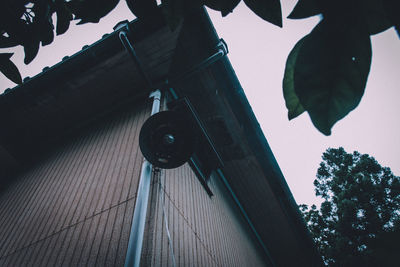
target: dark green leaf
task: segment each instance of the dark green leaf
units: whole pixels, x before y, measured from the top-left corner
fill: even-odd
[[[42,46],[44,46],[48,45],[52,43],[54,39],[54,34],[53,30],[46,30],[46,32],[42,37]]]
[[[321,10],[318,4],[318,0],[299,0],[294,8],[288,17],[288,18],[293,19],[301,19],[310,17],[321,13]]]
[[[281,5],[279,0],[244,0],[245,4],[256,14],[263,19],[277,26],[282,27],[282,20]]]
[[[158,13],[157,2],[156,0],[126,0],[126,2],[128,6],[131,11],[137,18],[142,19],[150,18]]]
[[[18,23],[26,10],[25,5],[26,4],[20,1],[0,1],[0,34],[3,34],[3,31],[9,33],[10,29],[12,31],[13,26]]]
[[[38,52],[39,48],[40,41],[37,36],[35,26],[34,24],[28,24],[21,19],[16,20],[7,27],[7,32],[11,38],[12,38],[21,45],[24,46],[25,58],[24,60],[25,64],[29,64],[36,56]]]
[[[171,30],[175,30],[181,22],[183,20],[184,14],[184,4],[185,4],[184,0],[163,0],[161,1],[164,15],[167,22]]]
[[[41,41],[43,46],[47,45],[53,42],[54,38],[54,28],[53,24],[47,21],[43,21],[42,23],[39,23],[35,25],[36,32],[40,38]]]
[[[2,35],[1,37],[0,35],[0,48],[5,48],[12,47],[18,45],[18,42],[14,39],[10,37],[7,37]]]
[[[24,51],[25,55],[24,62],[25,64],[29,64],[36,56],[38,53],[39,49],[40,41],[35,38],[35,36],[31,36],[31,38],[25,40],[24,45]]]
[[[162,5],[162,11],[167,22],[171,30],[175,30],[178,26],[183,20],[186,14],[191,14],[189,13],[193,10],[199,9],[202,6],[204,1],[202,0],[193,0],[189,1],[183,0],[163,0],[161,1]]]
[[[57,2],[56,3],[56,12],[57,16],[56,33],[58,35],[60,35],[64,33],[68,30],[70,23],[70,22],[73,18],[72,14],[71,13],[66,6],[64,2],[60,1],[59,1]]]
[[[399,32],[400,24],[400,14],[398,6],[398,0],[384,0],[383,3],[386,15],[387,14],[388,19],[395,28],[400,39],[400,30]]]
[[[5,25],[6,27],[6,31],[10,38],[12,38],[16,42],[19,44],[23,44],[23,42],[29,32],[28,31],[28,27],[25,21],[21,19],[19,19],[11,21]]]
[[[324,18],[340,21],[345,24],[350,25],[358,25],[356,26],[367,30],[369,34],[377,34],[389,28],[395,24],[391,18],[399,15],[395,4],[390,4],[390,0],[384,0],[380,1],[376,0],[365,0],[361,2],[355,1],[349,1],[342,3],[335,1],[325,1],[319,2],[323,11]]]
[[[288,116],[289,120],[293,119],[301,114],[305,111],[298,98],[295,91],[294,84],[294,70],[296,63],[297,56],[301,46],[306,38],[309,36],[306,36],[300,40],[295,46],[290,53],[286,62],[286,64],[283,82],[283,93],[287,109],[288,109]]]
[[[222,16],[225,16],[232,12],[235,7],[239,4],[241,0],[205,0],[204,3],[204,4],[210,8],[221,12]]]
[[[32,24],[34,25],[29,29],[34,31],[29,33],[32,36],[36,36],[41,41],[43,46],[50,44],[54,39],[54,27],[52,19],[52,14],[54,13],[52,1],[35,1],[33,8],[34,16]]]
[[[330,135],[332,126],[339,120],[345,116],[358,105],[364,92],[370,68],[371,60],[371,45],[369,35],[363,32],[358,28],[354,28],[348,27],[344,29],[339,29],[325,20],[323,20],[304,41],[298,53],[294,74],[294,83],[295,91],[302,105],[308,112],[316,128],[326,135]]]
[[[384,1],[366,0],[360,6],[358,12],[362,15],[367,27],[370,34],[376,34],[386,30],[392,26],[393,24],[389,17],[385,8]]]
[[[115,8],[119,1],[120,0],[72,0],[66,3],[67,6],[75,16],[76,19],[80,19],[82,20],[76,24],[82,24],[90,22],[95,23],[99,22],[100,19],[106,15]]]
[[[12,81],[17,84],[21,84],[22,83],[22,79],[20,74],[17,68],[13,62],[10,59],[13,54],[11,53],[1,53],[0,56],[0,70],[6,77]]]

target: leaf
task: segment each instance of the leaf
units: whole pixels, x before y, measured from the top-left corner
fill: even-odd
[[[11,53],[1,53],[0,56],[0,70],[6,77],[12,81],[17,84],[22,84],[22,79],[17,67],[16,66],[10,59],[13,54]]]
[[[184,0],[163,0],[161,1],[162,5],[162,10],[164,14],[166,20],[171,30],[174,31],[181,22],[183,20],[184,14]]]
[[[158,15],[157,1],[155,0],[126,0],[128,7],[135,16],[140,19],[149,18],[154,15]]]
[[[6,27],[6,31],[9,36],[9,38],[11,38],[17,42],[18,44],[22,44],[28,32],[28,27],[25,21],[21,19],[17,19],[15,20],[10,21],[5,25]]]
[[[81,19],[81,21],[77,23],[78,25],[90,22],[95,23],[99,22],[99,20],[110,12],[115,8],[119,1],[120,0],[72,0],[65,3],[74,15],[75,13],[75,19]]]
[[[25,64],[29,64],[36,56],[38,54],[40,42],[33,34],[30,34],[30,38],[27,36],[23,43],[25,56],[24,61]]]
[[[21,1],[1,1],[0,4],[0,31],[1,35],[5,29],[5,32],[9,33],[10,28],[13,28],[16,23],[17,25],[26,10],[25,5],[27,3],[25,3]]]
[[[315,127],[325,135],[331,135],[331,128],[336,122],[344,117],[359,104],[364,92],[370,68],[371,60],[371,45],[369,35],[363,32],[358,28],[347,27],[340,29],[324,19],[309,35],[304,41],[298,53],[294,73],[294,85],[295,91],[302,105],[308,112]]]
[[[54,39],[54,28],[53,24],[47,21],[43,21],[42,23],[39,23],[34,26],[36,26],[35,28],[36,32],[40,38],[41,41],[43,46],[47,45],[52,43]]]
[[[366,0],[361,2],[353,1],[342,2],[338,1],[329,1],[307,0],[298,0],[296,5],[288,17],[291,19],[302,19],[317,15],[322,13],[325,18],[332,18],[339,19],[348,24],[352,24],[355,23],[365,25],[370,34],[377,34],[393,26],[393,21],[389,18],[394,17],[398,17],[398,13],[393,0],[384,0],[380,1],[376,0]],[[391,15],[391,13],[395,13],[395,15]]]
[[[400,24],[400,17],[398,5],[398,1],[396,0],[384,0],[383,2],[385,13],[386,11],[387,17],[388,19],[395,28],[396,31],[400,39],[400,30],[399,32]]]
[[[7,48],[12,47],[18,45],[18,42],[14,39],[10,37],[8,37],[1,35],[0,38],[0,48]]]
[[[296,63],[298,53],[304,41],[309,36],[305,36],[299,41],[297,43],[290,53],[287,59],[283,81],[283,93],[287,109],[288,109],[288,119],[290,120],[298,116],[304,112],[304,108],[301,104],[296,94],[294,86],[294,70]]]
[[[18,19],[9,24],[7,28],[7,32],[11,38],[12,38],[17,42],[24,47],[25,56],[24,60],[25,64],[29,64],[36,56],[38,52],[39,48],[40,41],[37,37],[35,33],[35,26],[32,24],[27,24],[23,19]]]
[[[359,11],[363,17],[363,21],[365,21],[367,27],[370,34],[376,34],[384,31],[393,26],[393,24],[385,7],[384,1],[366,0],[359,7]]]
[[[58,1],[57,0],[55,9],[56,9],[57,20],[56,29],[56,34],[59,35],[60,35],[66,32],[69,28],[70,22],[73,18],[72,13],[68,9],[63,1]]]
[[[41,41],[43,46],[47,45],[53,42],[54,38],[54,27],[52,18],[52,14],[54,13],[52,2],[46,1],[38,1],[34,3],[32,10],[35,14],[33,18],[32,25],[28,25],[30,29],[29,36],[36,36]]]
[[[221,12],[222,16],[225,16],[232,12],[235,7],[239,4],[241,0],[205,0],[204,3],[204,4],[210,8]]]
[[[277,26],[282,27],[282,20],[281,5],[279,0],[244,0],[245,4],[256,14],[263,19]]]
[[[175,30],[184,18],[186,14],[190,14],[191,11],[199,8],[202,7],[204,1],[202,0],[193,0],[189,1],[183,0],[161,0],[162,6],[162,11],[167,22],[171,30]]]
[[[321,10],[318,4],[317,0],[299,0],[294,8],[288,17],[290,19],[301,19],[306,18],[317,15],[321,13]]]

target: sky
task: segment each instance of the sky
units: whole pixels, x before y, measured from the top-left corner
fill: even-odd
[[[283,75],[287,56],[297,41],[310,32],[319,20],[318,16],[302,20],[292,20],[286,19],[296,2],[295,0],[282,1],[283,29],[262,20],[250,11],[243,2],[229,15],[222,18],[219,12],[208,10],[211,18],[219,36],[227,42],[229,50],[228,56],[257,118],[297,203],[313,204],[321,201],[315,197],[313,182],[323,153],[329,147],[335,148],[342,146],[348,152],[358,151],[372,155],[381,165],[390,167],[395,175],[400,175],[400,106],[398,102],[400,98],[400,42],[394,30],[390,29],[371,38],[373,51],[372,64],[364,96],[358,107],[333,127],[332,136],[325,136],[315,129],[307,113],[303,114],[291,121],[288,120],[282,89]],[[36,59],[27,66],[23,64],[23,50],[19,47],[12,59],[19,69],[23,77],[36,75],[46,66],[51,66],[59,62],[64,56],[76,53],[85,45],[89,45],[100,39],[103,34],[112,32],[115,24],[123,19],[133,20],[133,16],[122,0],[118,6],[98,23],[73,26],[63,35],[57,36],[52,44],[41,48]],[[0,93],[5,89],[15,86],[0,73]],[[11,51],[6,49],[0,49],[0,52]]]

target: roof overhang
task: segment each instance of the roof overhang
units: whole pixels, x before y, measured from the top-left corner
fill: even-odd
[[[199,70],[186,78],[177,80],[170,86],[189,99],[196,110],[224,163],[223,171],[232,189],[248,215],[256,230],[278,266],[317,266],[321,264],[321,260],[309,235],[299,211],[276,161],[248,102],[242,88],[228,59],[225,57],[210,66]],[[8,159],[3,161],[11,170],[19,164],[23,165],[40,151],[45,151],[67,133],[96,118],[126,103],[144,99],[152,88],[148,87],[133,61],[124,49],[118,37],[118,32],[114,32],[101,40],[45,71],[21,85],[0,96],[0,158]],[[130,22],[130,38],[147,74],[152,81],[162,87],[166,79],[176,76],[215,53],[219,39],[205,11],[200,11],[188,17],[180,28],[172,32],[164,23],[162,19],[154,19],[151,24],[144,24],[139,21]],[[0,166],[3,171],[0,175],[5,175],[6,166]]]

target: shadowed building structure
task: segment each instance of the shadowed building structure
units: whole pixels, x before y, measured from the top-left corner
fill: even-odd
[[[135,21],[117,29],[97,42],[16,87],[0,95],[0,185],[0,266],[123,266],[129,254],[132,222],[144,158],[139,148],[139,135],[142,125],[150,116],[153,98],[148,95],[157,88],[161,91],[161,110],[169,110],[176,99],[188,99],[198,120],[200,140],[193,156],[188,163],[173,169],[153,169],[140,260],[140,266],[221,266],[320,266],[321,260],[307,231],[299,211],[233,70],[225,54],[226,46],[219,39],[205,11],[201,10],[192,13],[177,30],[171,31],[160,17],[147,22]],[[140,68],[121,42],[120,31],[125,31],[141,64]]]

